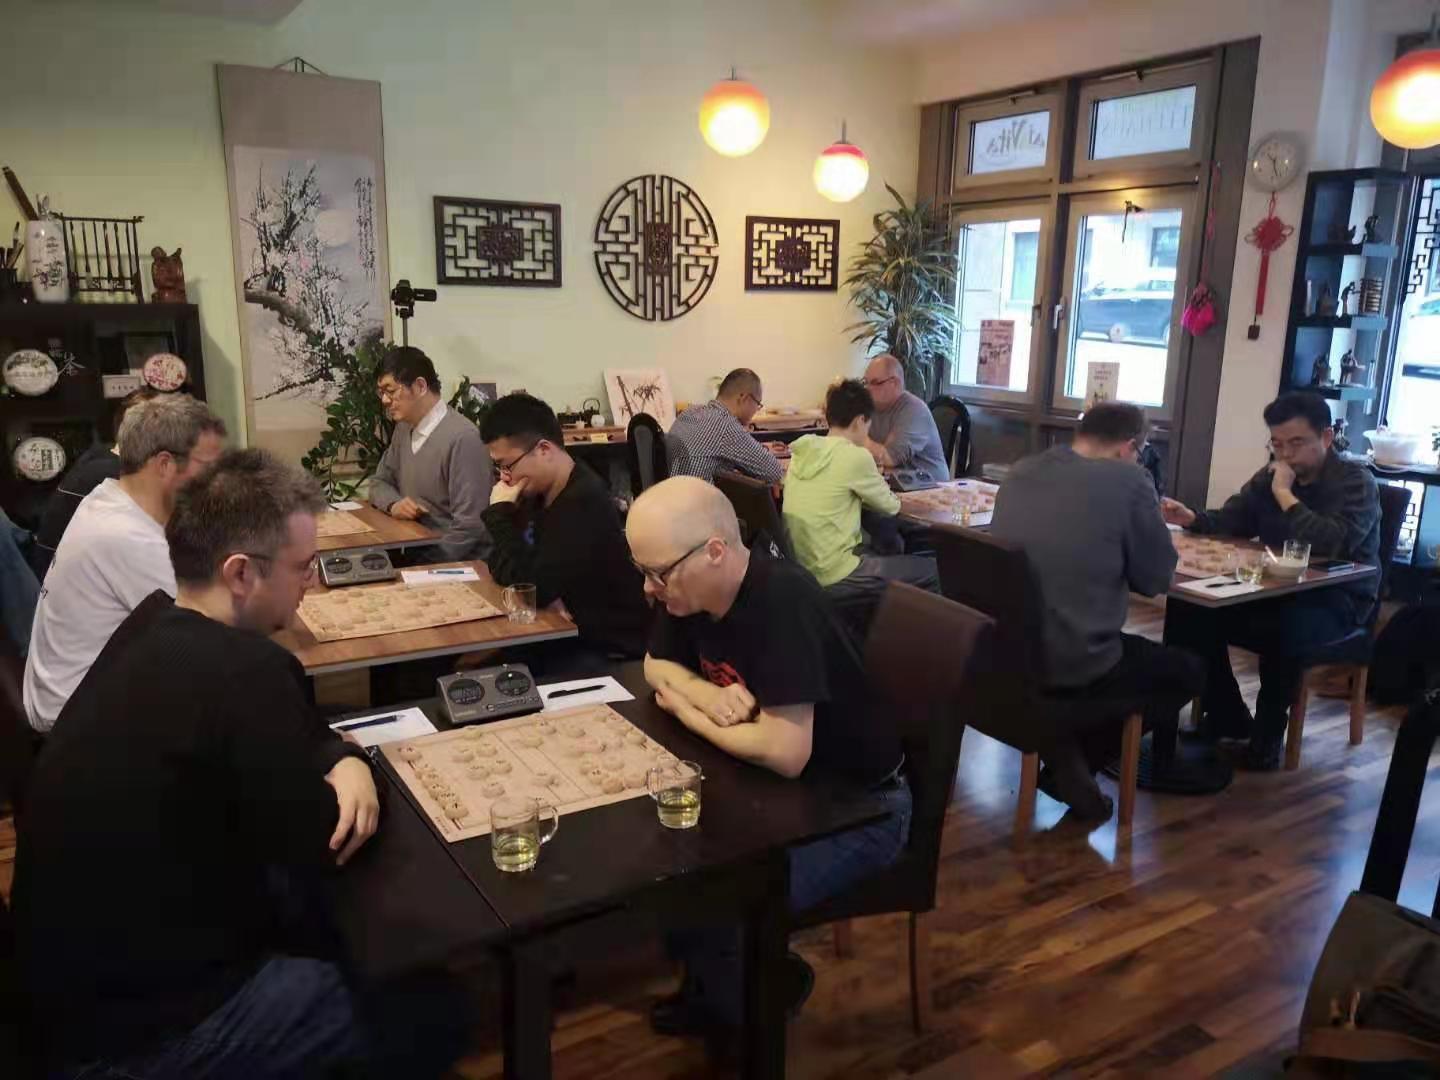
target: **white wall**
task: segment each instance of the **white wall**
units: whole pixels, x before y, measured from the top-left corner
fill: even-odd
[[[1377,161],[1379,144],[1368,124],[1368,89],[1393,54],[1397,34],[1427,26],[1431,4],[1421,0],[1098,0],[1090,5],[921,46],[916,50],[917,92],[921,102],[970,96],[1092,69],[1140,61],[1235,40],[1260,37],[1261,50],[1251,128],[1252,142],[1273,131],[1294,131],[1304,136],[1313,169],[1343,168]],[[1274,396],[1279,380],[1296,245],[1293,239],[1271,257],[1261,339],[1247,340],[1259,267],[1258,252],[1240,243],[1231,291],[1209,491],[1211,504],[1233,491],[1263,462],[1260,406]],[[1265,214],[1269,195],[1246,188],[1239,231],[1241,239]],[[1305,185],[1299,181],[1280,194],[1276,211],[1284,221],[1299,225]]]
[[[832,374],[857,368],[861,358],[840,331],[853,319],[843,294],[748,294],[743,291],[743,227],[747,212],[840,218],[846,251],[870,233],[869,217],[888,202],[883,180],[913,195],[919,117],[908,72],[883,52],[833,40],[821,11],[806,0],[798,2],[670,0],[407,0],[309,0],[275,28],[85,6],[24,6],[9,14],[7,28],[26,42],[50,40],[52,49],[13,49],[0,111],[0,145],[31,191],[50,191],[62,210],[96,213],[143,213],[142,244],[183,245],[192,298],[201,305],[211,397],[236,428],[243,422],[227,201],[213,63],[275,64],[298,54],[332,75],[380,80],[383,88],[391,278],[434,283],[433,194],[558,202],[563,206],[564,288],[553,290],[448,287],[414,319],[412,340],[435,356],[443,379],[463,373],[498,378],[503,388],[522,385],[560,405],[603,394],[600,370],[615,365],[664,365],[679,399],[703,395],[708,377],[743,363],[761,371],[771,402],[813,403]],[[645,324],[616,307],[599,283],[590,252],[595,216],[606,194],[632,175],[667,172],[694,186],[715,216],[722,248],[717,281],[697,310],[671,323]],[[756,153],[734,161],[708,150],[695,127],[699,97],[734,64],[763,87],[773,106],[770,136]],[[841,117],[872,162],[871,187],[857,202],[839,208],[816,194],[809,176],[814,157],[838,135]]]

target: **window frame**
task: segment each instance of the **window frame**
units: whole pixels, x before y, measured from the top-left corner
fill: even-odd
[[[963,106],[956,110],[953,173],[953,191],[957,194],[967,189],[1000,183],[1054,180],[1059,173],[1060,145],[1063,141],[1064,119],[1061,94],[1053,92],[1039,92],[1012,96]],[[975,123],[1031,114],[1046,111],[1049,115],[1045,164],[1041,166],[974,174],[970,173],[972,136],[972,127]]]
[[[1215,65],[1210,60],[1198,60],[1083,80],[1079,86],[1072,174],[1075,179],[1086,179],[1117,173],[1169,166],[1198,165],[1207,160],[1212,134],[1215,91]],[[1100,102],[1140,96],[1195,85],[1195,101],[1189,145],[1184,149],[1136,154],[1100,159],[1091,158],[1096,112]]]

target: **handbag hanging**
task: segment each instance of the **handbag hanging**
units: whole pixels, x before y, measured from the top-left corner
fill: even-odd
[[[1209,282],[1215,223],[1215,204],[1219,186],[1220,168],[1217,162],[1212,167],[1212,180],[1209,197],[1200,280],[1190,294],[1181,318],[1181,326],[1194,337],[1199,337],[1218,321],[1218,303],[1216,295]]]

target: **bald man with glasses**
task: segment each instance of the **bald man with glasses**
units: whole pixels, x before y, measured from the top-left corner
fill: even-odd
[[[938,428],[928,407],[922,399],[904,389],[904,368],[895,356],[887,353],[874,357],[867,366],[863,380],[876,405],[866,445],[880,467],[887,471],[909,470],[926,481],[941,482],[951,478]]]

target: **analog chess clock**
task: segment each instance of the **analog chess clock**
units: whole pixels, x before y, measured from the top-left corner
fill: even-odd
[[[11,353],[5,360],[3,366],[3,378],[5,385],[20,395],[38,397],[50,391],[58,382],[59,372],[56,363],[49,355],[36,349],[25,348]]]
[[[146,383],[155,390],[163,392],[172,392],[183,386],[188,376],[188,369],[183,359],[173,353],[163,352],[152,355],[146,360],[142,369],[142,375]]]
[[[59,476],[65,469],[67,462],[66,452],[60,443],[50,437],[32,436],[22,440],[15,449],[12,460],[16,471],[23,478],[37,482],[46,482]]]

